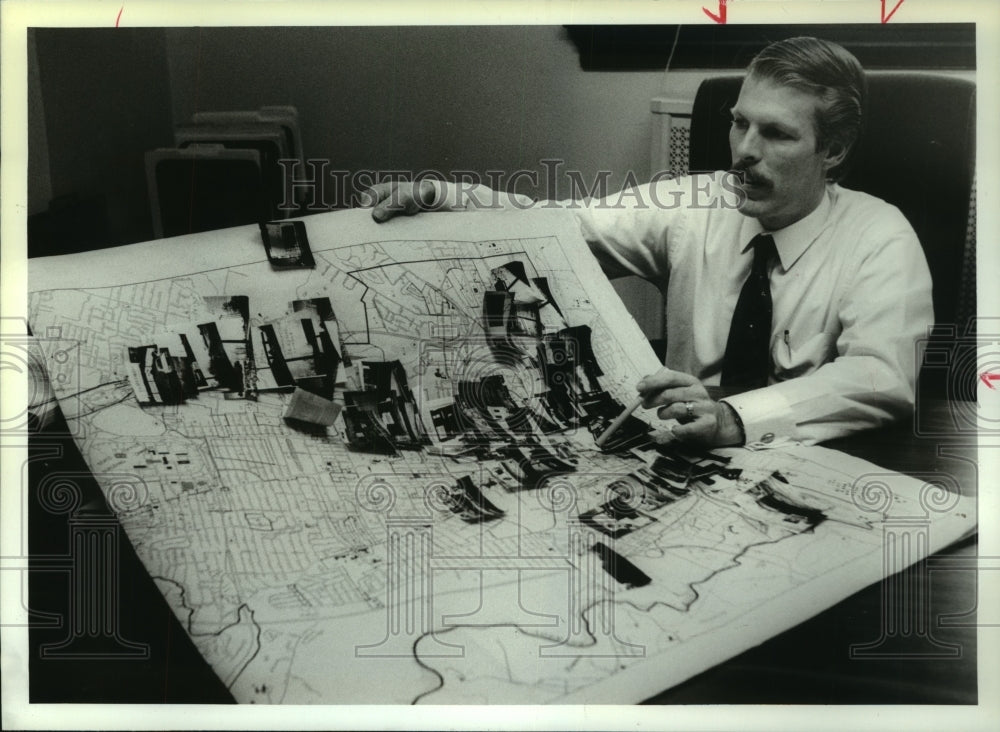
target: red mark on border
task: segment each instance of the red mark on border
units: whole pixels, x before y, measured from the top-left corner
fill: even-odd
[[[996,381],[1000,381],[1000,373],[984,373],[980,375],[980,378],[987,387],[993,390],[997,389],[992,382]]]
[[[702,7],[703,12],[716,23],[722,24],[726,24],[726,10],[727,0],[719,0],[718,7],[718,15],[713,13],[705,7]],[[901,5],[903,0],[899,0]],[[883,7],[884,5],[884,0],[883,1]]]
[[[886,16],[886,0],[881,0],[881,23],[883,24],[887,23],[903,3],[906,0],[898,0],[890,12]]]
[[[123,10],[124,6],[123,5],[120,9],[118,14],[116,18],[115,27],[117,28],[119,27],[119,23]]]

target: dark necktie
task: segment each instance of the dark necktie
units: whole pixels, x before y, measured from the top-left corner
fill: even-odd
[[[721,386],[729,388],[747,390],[766,386],[771,368],[770,347],[772,304],[768,273],[768,266],[776,251],[773,238],[768,234],[758,234],[750,244],[754,249],[754,259],[751,271],[742,289],[733,315],[722,367]]]

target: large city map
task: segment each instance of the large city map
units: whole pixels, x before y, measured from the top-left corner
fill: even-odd
[[[555,703],[640,701],[789,627],[885,575],[885,534],[893,516],[924,516],[925,552],[948,544],[975,526],[974,506],[921,483],[820,447],[692,452],[672,443],[668,426],[640,409],[600,448],[595,440],[634,398],[636,380],[660,366],[590,253],[569,210],[429,215],[376,226],[363,210],[305,218],[316,267],[275,269],[266,260],[257,228],[250,227],[31,262],[29,312],[59,404],[95,477],[141,560],[197,647],[238,701],[249,703]]]

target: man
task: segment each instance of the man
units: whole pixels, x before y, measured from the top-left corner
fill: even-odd
[[[723,173],[697,184],[687,179],[654,182],[610,201],[588,202],[579,213],[581,231],[609,277],[632,273],[662,284],[666,280],[667,368],[640,381],[637,387],[647,408],[658,407],[660,417],[678,419],[677,438],[704,446],[774,443],[786,438],[815,443],[899,418],[912,411],[917,365],[915,343],[933,321],[930,275],[917,237],[899,210],[876,198],[838,186],[861,128],[866,86],[863,70],[855,57],[837,44],[805,37],[773,43],[752,60],[732,114],[730,144],[737,185]],[[462,192],[439,180],[412,184],[382,184],[372,188],[375,221],[430,208],[451,210],[481,207],[497,200],[487,188]],[[705,387],[719,385],[732,395],[714,401]]]

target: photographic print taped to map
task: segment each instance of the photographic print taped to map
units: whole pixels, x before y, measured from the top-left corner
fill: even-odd
[[[298,387],[329,400],[333,398],[335,384],[341,360],[336,323],[329,298],[316,298],[309,300],[298,300],[290,303],[289,312],[281,317],[251,328],[254,358],[256,391],[279,389],[291,391]]]
[[[291,268],[310,268],[315,266],[308,239],[305,223],[300,221],[279,221],[258,224],[268,259],[273,267],[280,269]]]
[[[248,297],[244,295],[227,296],[205,296],[204,301],[212,319],[197,326],[207,348],[209,373],[216,379],[219,387],[243,397],[247,391],[247,378],[252,368],[252,353],[249,341],[249,306]]]

